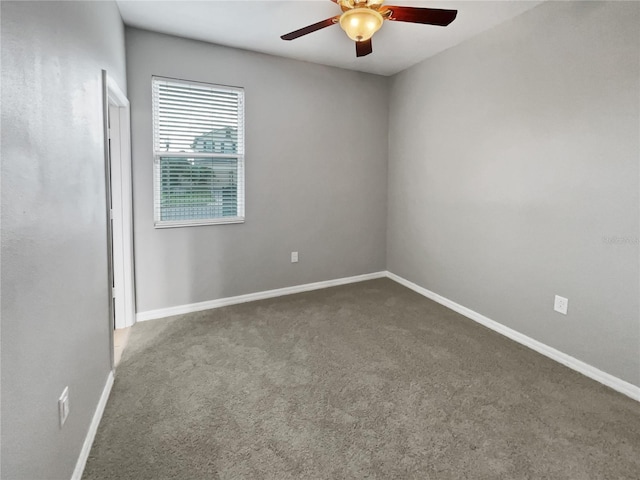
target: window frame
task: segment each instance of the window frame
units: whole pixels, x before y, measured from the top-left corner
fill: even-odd
[[[151,85],[152,89],[152,139],[153,161],[153,206],[154,228],[161,229],[211,225],[234,224],[240,224],[245,223],[245,90],[241,87],[222,85],[205,82],[180,79],[155,75],[152,75]],[[157,130],[159,122],[157,116],[158,108],[155,87],[156,80],[165,81],[187,85],[205,86],[221,92],[233,92],[239,95],[238,118],[238,144],[237,153],[187,152],[162,152],[158,149],[156,128]],[[180,158],[222,158],[226,159],[235,158],[237,163],[237,188],[236,203],[238,216],[230,217],[219,217],[204,219],[180,220],[160,220],[161,208],[160,204],[161,198],[161,164],[160,157],[168,157]]]

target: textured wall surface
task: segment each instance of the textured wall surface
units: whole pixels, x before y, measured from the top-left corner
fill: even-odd
[[[379,271],[385,267],[388,86],[386,78],[217,46],[134,29],[127,29],[127,55],[129,98],[131,102],[137,309],[140,312],[289,286]],[[244,87],[246,108],[246,223],[237,225],[218,225],[155,230],[153,223],[153,173],[151,87],[152,75]],[[290,264],[290,251],[299,251],[300,263]]]
[[[389,179],[388,269],[395,273],[501,323],[638,386],[640,383],[639,257],[638,252],[639,221],[640,96],[640,4],[633,2],[548,2],[519,17],[395,76],[391,87]],[[570,298],[567,317],[553,311],[554,294]]]
[[[110,368],[102,88],[101,69],[105,69],[125,89],[124,30],[116,4],[111,2],[1,2],[2,81],[2,338],[1,342],[2,368],[2,479],[70,479]],[[66,385],[70,390],[70,414],[62,430],[58,424],[57,400]]]

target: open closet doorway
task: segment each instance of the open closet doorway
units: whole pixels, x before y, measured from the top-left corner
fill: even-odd
[[[105,144],[107,195],[107,216],[109,271],[110,323],[112,355],[112,366],[117,365],[124,349],[130,328],[135,322],[135,301],[132,202],[130,116],[130,106],[127,98],[117,84],[103,71],[105,111]]]

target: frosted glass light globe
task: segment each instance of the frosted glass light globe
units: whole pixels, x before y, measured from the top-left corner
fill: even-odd
[[[379,30],[384,20],[381,14],[374,10],[367,8],[355,8],[344,12],[340,18],[340,26],[347,34],[351,39],[358,42],[365,41],[371,38],[375,32]]]

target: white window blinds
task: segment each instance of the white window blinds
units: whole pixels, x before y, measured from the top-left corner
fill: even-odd
[[[154,198],[155,226],[160,227],[199,225],[218,223],[238,223],[244,221],[244,89],[156,77],[152,78],[153,93],[154,168],[155,172]]]

